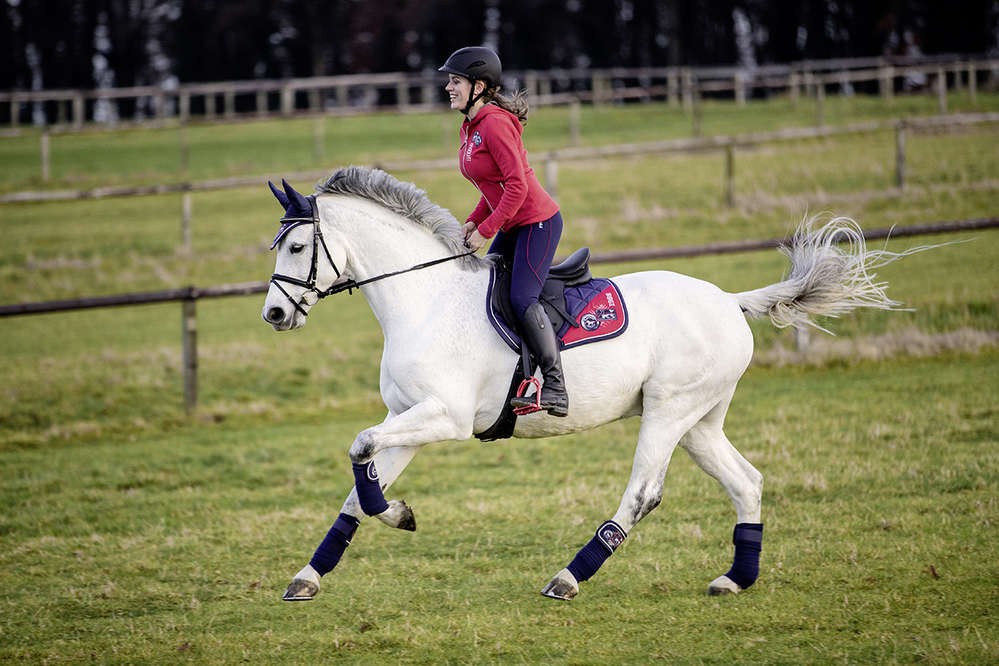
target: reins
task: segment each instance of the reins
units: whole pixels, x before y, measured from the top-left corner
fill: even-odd
[[[313,293],[320,299],[346,291],[351,295],[354,289],[388,278],[427,268],[474,254],[475,250],[428,261],[403,269],[382,274],[360,281],[352,279],[333,284],[325,290],[318,289],[316,282],[318,270],[318,251],[320,246],[339,280],[342,274],[332,257],[324,238],[319,221],[316,201],[314,196],[308,196],[312,211],[311,218],[302,217],[284,218],[280,219],[281,225],[288,225],[286,232],[299,225],[311,223],[314,229],[313,236],[314,241],[310,272],[305,280],[277,273],[272,274],[270,282],[276,286],[303,316],[308,316],[308,312],[289,294],[280,283],[284,282],[305,288]]]

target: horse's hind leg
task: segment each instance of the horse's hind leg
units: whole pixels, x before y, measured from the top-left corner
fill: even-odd
[[[737,521],[733,536],[735,551],[732,568],[709,584],[708,592],[713,595],[739,592],[753,584],[758,576],[763,526],[760,521],[763,477],[731,444],[723,431],[724,417],[730,401],[730,396],[711,411],[686,434],[681,444],[698,466],[721,484],[729,495],[736,509]]]
[[[592,577],[604,562],[624,540],[631,529],[661,502],[664,480],[671,456],[682,435],[699,419],[703,411],[695,396],[689,395],[675,397],[667,402],[657,399],[655,391],[646,387],[644,411],[630,479],[618,509],[612,519],[602,524],[591,541],[586,544],[567,567],[558,572],[542,590],[542,594],[551,598],[569,600],[577,595],[579,583]]]

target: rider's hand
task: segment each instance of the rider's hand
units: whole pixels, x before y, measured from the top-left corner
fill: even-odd
[[[473,229],[466,239],[466,244],[471,250],[477,251],[486,244],[486,239],[479,233],[477,229]]]
[[[471,221],[467,221],[463,226],[464,237],[467,242],[468,238],[477,228],[475,223]]]

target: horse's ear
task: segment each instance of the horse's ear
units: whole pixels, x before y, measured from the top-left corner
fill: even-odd
[[[284,179],[282,179],[282,184],[287,197],[299,210],[304,212],[311,211],[311,205],[306,197],[297,191]]]
[[[287,209],[289,205],[289,199],[287,195],[276,187],[271,181],[268,181],[268,184],[273,194],[277,199],[284,209],[288,210]]]

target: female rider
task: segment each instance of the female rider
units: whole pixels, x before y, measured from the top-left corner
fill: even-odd
[[[471,249],[478,250],[491,238],[489,253],[500,254],[511,269],[510,300],[517,318],[522,338],[541,369],[543,380],[539,406],[551,415],[563,417],[568,414],[568,404],[556,334],[539,298],[561,235],[563,224],[557,204],[541,186],[528,162],[521,136],[529,110],[522,94],[500,95],[501,61],[490,48],[474,46],[456,50],[439,70],[449,75],[445,89],[449,95],[451,108],[461,112],[465,118],[460,128],[459,168],[463,176],[472,182],[482,195],[464,226],[466,242]],[[534,397],[516,397],[510,401],[513,408],[534,405]]]

